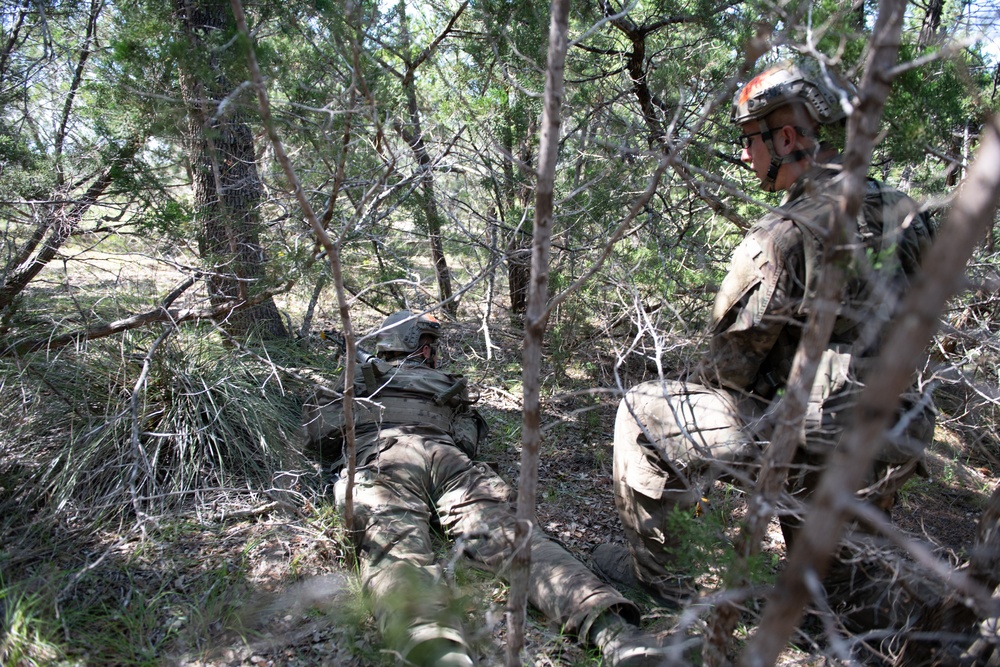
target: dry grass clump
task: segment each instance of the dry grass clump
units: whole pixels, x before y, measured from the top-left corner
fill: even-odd
[[[0,390],[0,416],[9,427],[8,447],[20,454],[7,462],[5,496],[26,499],[32,506],[87,516],[119,516],[123,513],[156,515],[206,492],[238,493],[272,489],[278,472],[291,472],[298,480],[310,468],[298,447],[299,410],[298,387],[260,356],[236,353],[200,328],[166,337],[135,331],[115,341],[94,341],[80,349],[4,362],[6,380]]]

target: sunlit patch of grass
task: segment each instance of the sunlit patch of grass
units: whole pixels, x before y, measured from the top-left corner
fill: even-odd
[[[53,620],[46,617],[43,608],[46,604],[45,598],[38,594],[24,592],[20,588],[6,585],[0,576],[0,660],[0,664],[19,667],[29,667],[52,664],[60,660],[65,656],[57,640],[58,626]]]

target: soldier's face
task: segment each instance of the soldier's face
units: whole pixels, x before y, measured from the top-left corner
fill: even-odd
[[[746,139],[742,142],[740,159],[750,165],[760,182],[764,182],[770,163],[770,153],[760,133],[758,121],[751,121],[741,126],[741,132]]]
[[[436,347],[434,337],[426,334],[422,334],[418,342],[418,348],[415,354],[419,354],[423,360],[423,364],[431,368],[436,368]]]

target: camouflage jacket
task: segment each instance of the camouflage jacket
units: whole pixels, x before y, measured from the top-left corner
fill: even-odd
[[[792,361],[807,316],[812,305],[822,251],[821,232],[829,226],[837,213],[839,184],[834,178],[839,170],[814,167],[791,187],[782,206],[755,224],[733,254],[729,270],[716,297],[712,313],[710,350],[696,371],[702,382],[755,394],[767,400],[786,385]],[[905,194],[869,179],[859,219],[854,257],[829,348],[817,382],[838,383],[831,375],[850,373],[863,378],[864,360],[876,356],[883,326],[893,314],[919,266],[920,258],[933,233],[928,219]],[[830,387],[819,391],[825,397],[838,388]]]
[[[391,435],[400,432],[413,432],[448,437],[471,458],[475,456],[479,442],[486,436],[486,421],[470,406],[476,401],[470,397],[465,378],[423,366],[411,365],[393,366],[384,362],[374,361],[355,366],[353,415],[358,465],[363,465],[379,451],[391,443]],[[305,403],[303,411],[303,426],[306,448],[335,469],[347,463],[344,451],[345,425],[342,394],[318,387]],[[342,377],[338,387],[344,386]]]

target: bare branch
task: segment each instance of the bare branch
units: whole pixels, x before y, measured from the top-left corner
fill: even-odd
[[[516,667],[522,664],[521,654],[524,644],[524,631],[531,560],[531,534],[535,527],[539,454],[541,442],[541,417],[540,386],[542,347],[549,310],[546,308],[549,254],[551,245],[555,170],[558,157],[562,102],[564,93],[564,72],[568,34],[569,0],[552,0],[544,104],[541,126],[530,283],[526,316],[522,374],[524,390],[523,409],[522,447],[516,516],[517,521],[510,579],[511,585],[508,606],[508,634],[506,660],[508,667]]]
[[[292,283],[285,284],[259,293],[246,300],[232,300],[206,308],[171,309],[166,305],[161,305],[153,309],[98,326],[52,337],[23,340],[12,344],[0,351],[0,356],[20,355],[44,349],[48,351],[55,350],[75,342],[102,338],[150,324],[159,323],[169,323],[178,324],[191,321],[223,319],[236,312],[242,311],[262,303],[276,295],[285,293],[292,287]],[[170,300],[176,299],[180,292],[175,289]]]
[[[412,63],[408,63],[407,70],[404,79],[404,86],[406,78],[412,78],[413,74],[416,70],[436,49],[439,45],[451,32],[455,24],[462,14],[468,5],[468,0],[465,0],[456,11],[447,24],[435,38],[419,55]]]

